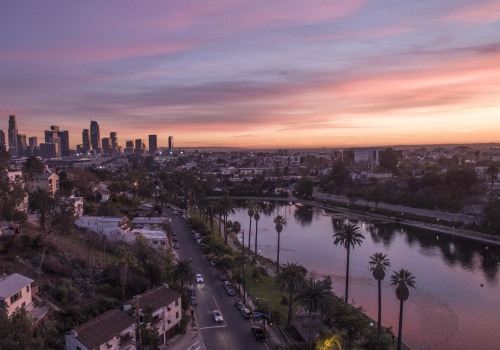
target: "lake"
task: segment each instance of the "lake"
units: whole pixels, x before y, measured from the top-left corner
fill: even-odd
[[[380,220],[356,220],[344,213],[327,212],[313,207],[267,203],[258,224],[258,249],[263,256],[276,260],[277,236],[273,219],[278,215],[285,217],[287,222],[281,233],[280,263],[291,262],[299,263],[318,276],[328,275],[332,278],[334,291],[339,297],[345,294],[345,274],[346,250],[333,244],[334,225],[350,222],[359,226],[365,238],[361,246],[356,246],[351,253],[349,298],[351,303],[362,307],[370,317],[377,320],[377,284],[368,268],[369,257],[376,252],[386,253],[391,262],[391,268],[382,283],[382,322],[385,327],[392,327],[396,335],[398,330],[399,303],[389,282],[392,271],[406,268],[416,277],[416,289],[410,289],[410,297],[405,303],[403,330],[403,341],[413,349],[500,349],[500,291],[498,279],[500,260],[500,247],[418,228],[414,228]],[[248,242],[249,217],[246,208],[239,208],[228,219],[240,221],[245,232],[246,246]],[[255,237],[255,221],[252,219],[252,251]]]

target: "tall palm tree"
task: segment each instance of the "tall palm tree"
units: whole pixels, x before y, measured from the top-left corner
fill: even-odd
[[[181,260],[178,260],[172,271],[172,276],[174,280],[179,282],[181,287],[182,288],[183,288],[185,284],[194,278],[194,273],[193,268],[191,262],[191,260],[183,259],[179,259]]]
[[[287,263],[282,266],[281,270],[276,276],[275,281],[279,288],[287,293],[288,293],[288,310],[287,327],[291,326],[292,314],[293,308],[295,304],[295,300],[294,299],[295,295],[301,288],[305,282],[305,277],[307,273],[307,269],[303,266],[297,263]]]
[[[227,219],[229,214],[233,212],[234,212],[234,204],[230,198],[230,197],[226,195],[224,196],[223,196],[220,203],[221,209],[221,214],[223,215],[224,219],[224,239],[226,244],[227,244],[228,236]]]
[[[387,255],[380,252],[375,252],[370,258],[369,264],[370,266],[370,270],[373,274],[373,277],[377,280],[378,284],[378,322],[377,337],[380,338],[381,328],[381,306],[382,302],[381,297],[381,282],[385,277],[386,272],[390,265],[390,261],[387,257]]]
[[[118,257],[118,266],[119,278],[121,286],[121,292],[122,300],[125,300],[125,286],[126,286],[128,270],[129,266],[136,266],[138,262],[136,258],[127,247],[122,245],[118,248],[116,252]]]
[[[347,253],[346,270],[346,277],[345,298],[345,302],[348,303],[349,274],[350,257],[350,253],[351,247],[353,250],[356,245],[361,245],[364,237],[359,231],[359,227],[353,224],[348,223],[343,225],[340,230],[333,235],[334,239],[334,245],[336,246],[340,245],[344,247]]]
[[[398,270],[400,271],[394,271],[391,277],[391,285],[396,287],[395,291],[397,297],[400,301],[399,327],[398,334],[398,341],[397,350],[401,350],[402,338],[402,332],[403,310],[403,303],[408,299],[409,295],[409,287],[415,288],[415,278],[410,271],[403,269]]]
[[[256,220],[256,226],[255,239],[254,250],[255,260],[257,260],[257,248],[258,230],[258,222],[260,218],[260,215],[258,210],[255,210],[254,217],[255,222]]]
[[[250,203],[247,213],[248,213],[250,222],[249,224],[248,243],[248,249],[250,250],[251,235],[252,223],[252,219],[254,215],[255,211],[254,212],[254,207],[253,203]]]
[[[286,225],[286,220],[283,216],[279,215],[274,218],[275,228],[278,234],[277,256],[277,261],[276,265],[277,269],[277,274],[279,274],[279,270],[280,264],[279,264],[280,244],[280,234],[282,230],[284,225]]]
[[[295,301],[310,315],[309,349],[312,349],[312,341],[313,329],[312,325],[313,313],[318,312],[323,314],[330,308],[333,303],[333,293],[331,289],[331,279],[327,277],[322,280],[314,280],[313,278],[309,278],[304,284],[300,291],[296,294]]]

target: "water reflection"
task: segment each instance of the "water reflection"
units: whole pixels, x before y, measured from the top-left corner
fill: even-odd
[[[275,258],[277,241],[272,220],[277,215],[287,215],[287,224],[283,231],[281,243],[282,261],[298,262],[319,274],[333,276],[335,293],[342,293],[344,286],[345,252],[338,247],[334,247],[332,235],[335,229],[348,222],[358,225],[366,238],[360,248],[356,247],[351,256],[352,286],[352,296],[372,317],[376,317],[375,289],[367,264],[369,256],[378,250],[389,255],[394,269],[405,267],[417,277],[417,290],[411,295],[405,327],[410,345],[415,349],[437,348],[442,349],[461,349],[474,348],[491,349],[500,343],[500,333],[495,330],[500,321],[499,284],[498,277],[500,266],[500,247],[427,230],[379,220],[356,220],[343,213],[327,213],[307,206],[283,205],[266,205],[259,222],[259,250],[269,258]],[[397,327],[397,315],[398,305],[388,281],[384,286],[384,303],[387,326]],[[248,223],[248,216],[245,209],[236,210],[230,219]]]

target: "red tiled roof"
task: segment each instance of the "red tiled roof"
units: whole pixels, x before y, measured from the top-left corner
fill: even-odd
[[[166,286],[160,286],[149,290],[141,294],[139,298],[139,308],[142,308],[150,306],[155,310],[159,308],[167,305],[173,302],[182,296],[176,291],[171,289]],[[127,303],[135,306],[135,299],[130,299]]]
[[[110,310],[102,314],[82,325],[76,328],[78,334],[76,338],[89,349],[93,349],[96,348],[117,336],[123,331],[134,324],[134,319],[126,313],[120,309],[113,309],[115,310]]]

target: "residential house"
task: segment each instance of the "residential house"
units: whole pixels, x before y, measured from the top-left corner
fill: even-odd
[[[69,334],[65,336],[66,350],[136,350],[135,320],[128,314],[120,309],[114,309],[106,312],[72,330]]]
[[[0,306],[6,309],[8,318],[22,307],[28,312],[34,308],[32,297],[32,288],[31,284],[35,281],[17,273],[15,273],[7,276],[0,277]]]
[[[169,288],[167,284],[149,290],[140,295],[136,298],[128,301],[124,306],[124,311],[134,307],[139,310],[142,319],[146,309],[152,310],[152,319],[149,326],[157,330],[160,338],[158,345],[166,344],[168,340],[175,336],[179,331],[180,322],[182,318],[181,299],[181,295],[177,292]]]
[[[59,182],[59,176],[54,172],[53,172],[46,167],[45,168],[44,172],[40,174],[35,174],[32,179],[28,180],[27,185],[29,191],[32,192],[37,190],[38,188],[47,190],[53,195],[60,189]]]
[[[75,221],[75,225],[81,228],[86,228],[94,232],[101,234],[105,236],[110,240],[116,241],[117,240],[123,240],[129,242],[134,240],[134,236],[130,233],[130,229],[129,220],[126,216],[120,217],[116,217],[112,216],[108,217],[88,216],[81,216]]]

